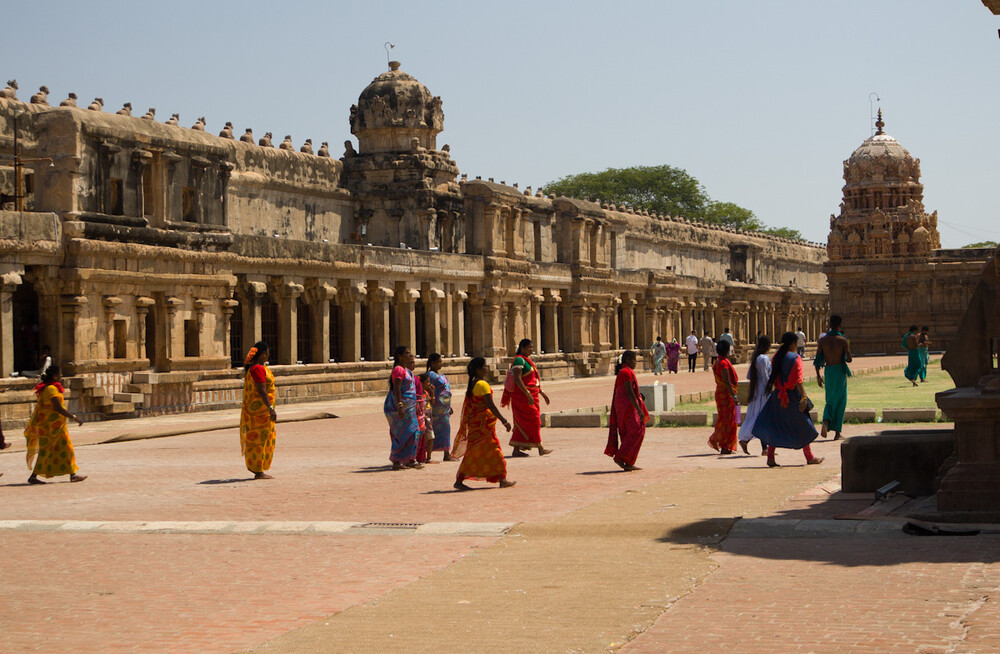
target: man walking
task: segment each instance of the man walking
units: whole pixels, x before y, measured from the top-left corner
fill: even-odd
[[[650,352],[652,356],[654,367],[654,375],[663,375],[663,360],[666,354],[667,350],[666,346],[663,342],[661,337],[657,336],[655,341],[650,348]]]
[[[694,330],[690,334],[686,339],[685,343],[688,355],[688,364],[689,372],[695,372],[696,361],[698,353],[698,339]]]
[[[829,330],[818,342],[817,352],[814,362],[819,386],[825,389],[825,403],[821,433],[821,438],[826,438],[830,430],[835,432],[834,441],[842,438],[842,431],[847,399],[847,378],[851,376],[851,372],[847,364],[852,361],[849,342],[842,333],[842,318],[838,315],[831,315],[829,322]],[[825,380],[822,370],[826,367]]]
[[[715,360],[717,356],[715,342],[708,331],[705,331],[703,338],[699,341],[699,345],[703,358],[703,370],[709,370],[710,365],[714,365]]]
[[[921,367],[919,371],[919,378],[921,383],[925,381],[927,376],[927,368],[929,361],[929,348],[931,341],[929,338],[929,327],[923,326],[918,337],[918,352],[921,363]]]
[[[728,327],[725,327],[722,333],[717,340],[717,342],[725,341],[729,343],[730,349],[729,359],[735,364],[738,360],[737,353],[735,347],[735,341],[730,332]]]
[[[801,325],[796,333],[797,341],[797,351],[800,357],[804,358],[806,343],[806,336]]]
[[[907,334],[903,335],[902,345],[907,350],[908,358],[908,363],[904,371],[905,378],[911,382],[914,387],[918,386],[917,380],[920,374],[921,364],[919,349],[919,344],[918,329],[917,325],[912,325]]]

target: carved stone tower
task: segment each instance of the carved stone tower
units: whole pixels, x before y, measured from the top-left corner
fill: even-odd
[[[883,132],[884,123],[879,109],[876,134],[865,140],[844,163],[843,199],[839,216],[831,216],[828,252],[830,260],[883,260],[895,258],[927,258],[933,250],[940,247],[936,212],[928,216],[923,207],[923,187],[920,181],[920,160],[915,158],[892,137]]]
[[[352,106],[350,115],[351,131],[358,139],[358,152],[347,141],[344,159],[344,184],[358,197],[359,205],[355,215],[355,242],[396,247],[403,245],[414,248],[459,251],[462,235],[456,225],[461,209],[460,190],[456,180],[459,170],[449,155],[447,146],[438,151],[436,138],[443,128],[442,101],[411,75],[399,70],[399,62],[389,62],[390,70],[378,76],[361,92],[357,105]]]

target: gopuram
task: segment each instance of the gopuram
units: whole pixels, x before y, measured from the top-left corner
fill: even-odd
[[[13,81],[0,94],[0,376],[10,392],[0,397],[3,421],[23,422],[32,406],[31,381],[10,376],[35,367],[43,345],[70,378],[72,410],[90,418],[238,406],[244,351],[258,339],[270,343],[280,402],[309,401],[385,389],[392,347],[406,343],[420,356],[440,351],[456,373],[473,354],[500,368],[520,338],[531,337],[541,350],[537,360],[548,378],[605,373],[622,348],[646,349],[654,338],[731,329],[744,354],[758,332],[776,334],[802,324],[814,339],[829,311],[823,246],[702,224],[679,216],[653,215],[592,200],[547,196],[511,185],[462,176],[446,145],[436,145],[444,120],[441,100],[393,62],[362,93],[350,113],[351,140],[340,159],[331,158],[327,141],[314,151],[311,139],[297,149],[290,136],[276,137],[226,123],[215,137],[202,116],[186,128],[176,113],[161,123],[152,107],[142,115],[128,103],[119,110],[70,98],[54,107],[45,88],[23,102]]]
[[[898,141],[883,131],[884,123],[879,109],[876,133],[861,144],[844,163],[844,185],[839,217],[831,215],[827,262],[824,268],[829,281],[831,311],[848,317],[848,331],[855,354],[899,353],[902,337],[910,325],[929,326],[934,350],[944,350],[953,337],[977,283],[980,269],[992,253],[990,249],[941,249],[937,225],[937,212],[926,214],[923,204],[923,186],[920,181],[920,163]]]

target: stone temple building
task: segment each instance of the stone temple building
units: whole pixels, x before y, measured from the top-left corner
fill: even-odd
[[[992,256],[992,249],[941,249],[937,225],[937,212],[929,214],[924,210],[919,158],[915,159],[896,139],[885,133],[880,109],[874,135],[864,141],[844,163],[843,199],[839,216],[831,215],[828,248],[829,259],[824,268],[829,280],[831,312],[845,315],[845,327],[855,354],[899,353],[903,335],[912,324],[930,327],[934,350],[945,350],[956,329],[975,288],[984,262]]]
[[[445,125],[441,99],[394,63],[361,92],[348,117],[352,135],[342,158],[331,158],[328,144],[293,146],[290,135],[274,148],[270,133],[258,140],[227,123],[218,136],[208,132],[203,118],[183,127],[176,114],[160,123],[154,110],[132,116],[131,105],[105,112],[102,99],[77,107],[75,95],[53,107],[44,88],[24,103],[13,81],[0,94],[0,374],[10,392],[0,396],[0,419],[23,422],[32,406],[31,382],[11,375],[35,367],[39,349],[46,344],[70,380],[72,408],[90,418],[237,406],[242,384],[238,370],[248,347],[259,339],[269,343],[281,402],[307,401],[386,389],[392,347],[407,343],[420,357],[437,350],[456,374],[471,355],[485,355],[494,369],[503,368],[518,339],[532,337],[541,351],[536,360],[547,378],[605,373],[621,348],[647,348],[656,335],[670,337],[730,327],[745,353],[758,331],[775,334],[800,324],[816,335],[829,309],[823,246],[701,224],[678,216],[652,215],[591,200],[548,196],[489,180],[467,179],[437,138]],[[14,150],[26,163],[18,186],[13,163]]]

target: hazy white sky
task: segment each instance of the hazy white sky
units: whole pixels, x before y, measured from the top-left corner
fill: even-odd
[[[685,169],[701,181],[713,199],[749,206],[766,224],[799,228],[810,240],[826,242],[830,214],[839,212],[843,161],[870,134],[869,93],[878,92],[888,132],[922,162],[926,208],[938,211],[943,246],[952,248],[983,239],[1000,240],[997,202],[1000,23],[978,0],[778,0],[534,1],[474,2],[326,1],[269,3],[255,0],[157,3],[47,0],[6,4],[0,51],[0,76],[18,78],[23,99],[46,83],[56,103],[75,90],[83,104],[100,95],[111,112],[130,100],[139,116],[153,105],[161,121],[178,111],[185,126],[203,114],[215,134],[227,120],[244,130],[331,143],[334,152],[349,135],[348,115],[361,90],[387,67],[383,42],[396,43],[393,58],[443,100],[446,128],[440,136],[463,172],[534,187],[567,174],[625,166],[667,164]]]

